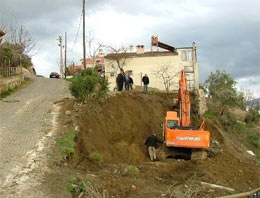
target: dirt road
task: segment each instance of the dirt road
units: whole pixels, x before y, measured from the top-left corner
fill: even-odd
[[[31,84],[24,88],[14,93],[10,96],[0,101],[0,184],[1,188],[0,191],[1,197],[47,197],[37,186],[41,176],[41,172],[44,168],[45,150],[50,142],[53,131],[55,131],[56,119],[58,112],[58,107],[53,103],[56,101],[69,96],[68,84],[65,80],[57,79],[35,78]]]

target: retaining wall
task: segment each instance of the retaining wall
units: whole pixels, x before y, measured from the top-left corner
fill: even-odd
[[[20,75],[16,75],[9,77],[1,77],[0,75],[0,93],[1,93],[8,90],[9,89],[14,88],[16,86],[20,85],[24,80],[24,75],[22,74],[18,74]]]

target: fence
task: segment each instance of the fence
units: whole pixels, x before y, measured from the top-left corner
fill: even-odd
[[[22,73],[22,66],[15,67],[11,67],[2,65],[0,65],[0,77],[10,77],[16,75],[18,75]]]

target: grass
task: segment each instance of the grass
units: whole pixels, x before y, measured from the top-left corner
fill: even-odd
[[[204,115],[205,118],[212,119],[216,117],[215,113],[209,110],[205,112]]]
[[[97,153],[98,152],[94,152],[90,154],[89,157],[91,160],[99,164],[100,165],[102,165],[104,161],[104,160],[101,154]]]
[[[86,191],[86,186],[89,184],[91,184],[91,179],[89,177],[83,178],[85,179],[81,179],[74,177],[72,177],[72,178],[68,180],[67,191],[71,193],[72,194],[78,194]]]
[[[9,89],[5,91],[0,94],[0,100],[10,95],[21,88],[26,84],[32,81],[31,80],[30,78],[24,78],[24,80],[20,85],[16,86],[13,88],[9,88]]]
[[[58,138],[58,142],[60,146],[60,150],[61,152],[64,156],[65,157],[69,157],[75,154],[75,140],[78,134],[78,131],[74,131],[70,133],[66,135],[66,136],[59,139]]]
[[[137,180],[140,176],[140,173],[138,168],[134,165],[128,165],[126,168],[126,172],[131,176],[135,177]]]
[[[76,197],[99,198],[108,198],[109,196],[109,194],[105,191],[104,191],[101,193],[99,189],[99,186],[95,185],[90,177],[80,178],[72,177],[72,178],[68,180],[67,190],[70,194],[71,192],[72,197]]]

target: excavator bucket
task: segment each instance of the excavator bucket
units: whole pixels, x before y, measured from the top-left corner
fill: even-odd
[[[173,129],[169,130],[169,128],[166,133],[165,142],[167,147],[173,147],[192,148],[208,148],[210,144],[210,133],[209,131],[193,130]]]

